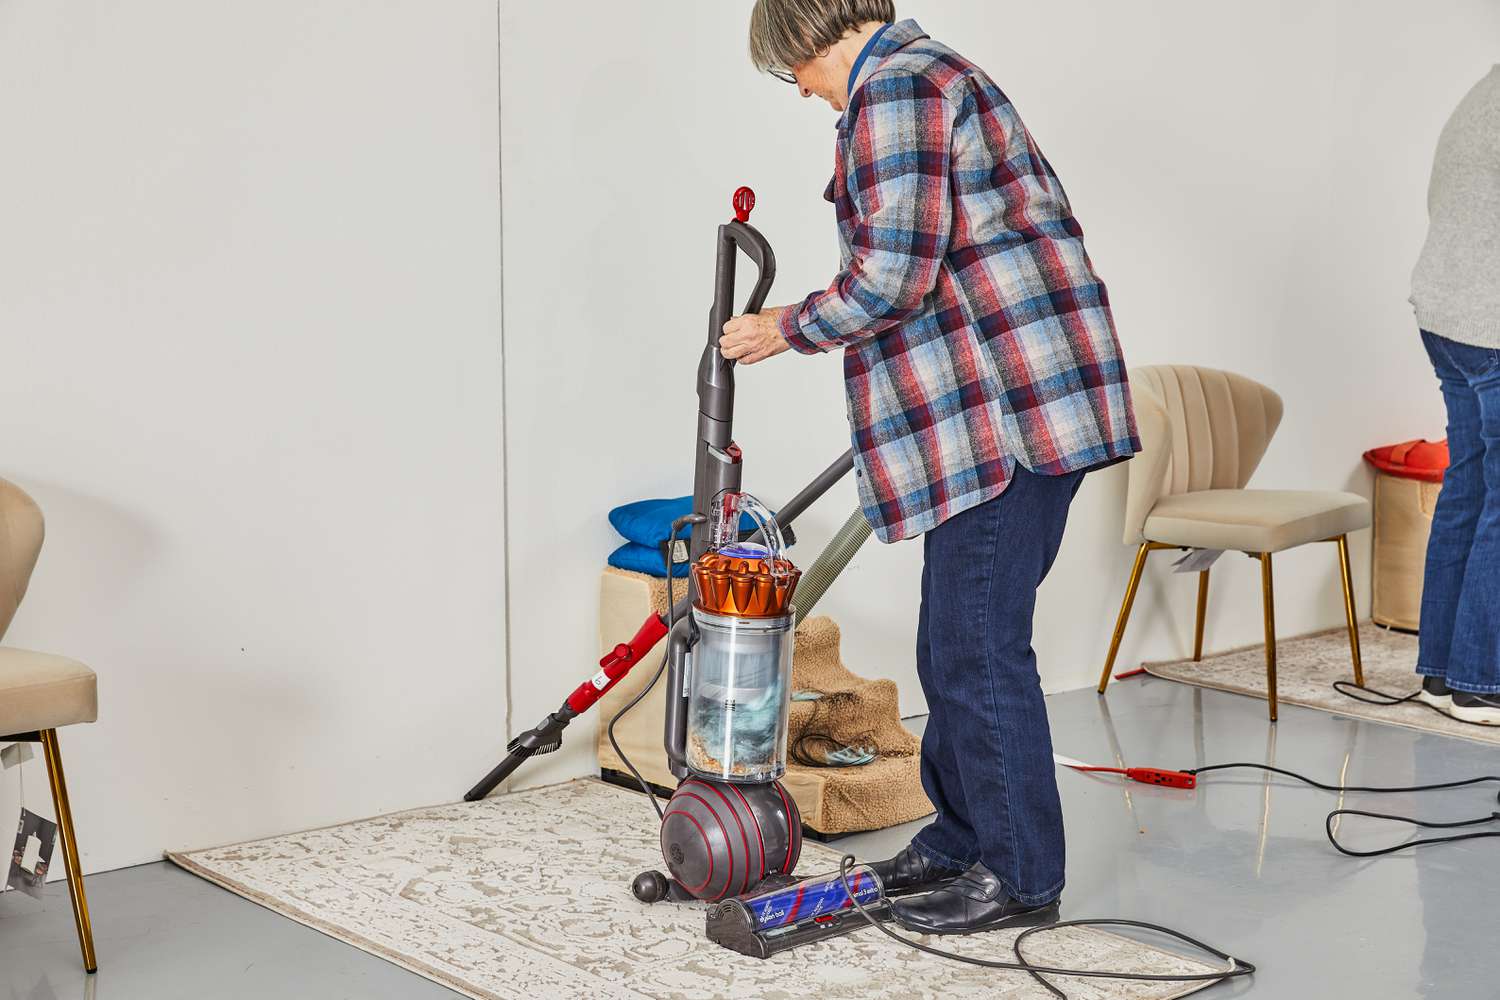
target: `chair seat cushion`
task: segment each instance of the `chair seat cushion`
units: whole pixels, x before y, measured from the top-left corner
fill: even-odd
[[[8,647],[0,647],[0,737],[95,721],[97,717],[96,675],[91,669],[79,662],[63,657]]]
[[[1238,490],[1228,489],[1191,492],[1164,497],[1155,504],[1145,522],[1144,535],[1148,540],[1191,547],[1256,552],[1277,552],[1307,543],[1320,541],[1370,526],[1371,518],[1370,503],[1363,497],[1352,493],[1325,491]]]

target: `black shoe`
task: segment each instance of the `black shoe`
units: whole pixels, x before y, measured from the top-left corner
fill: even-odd
[[[1010,898],[995,875],[981,863],[977,863],[959,877],[921,896],[911,899],[896,900],[891,903],[893,919],[901,926],[912,931],[935,934],[965,934],[1013,926],[1030,926],[1055,922],[1058,918],[1059,906],[1057,901],[1037,906],[1022,904]]]
[[[944,867],[930,860],[909,845],[891,859],[872,863],[871,867],[876,871],[887,894],[909,893],[930,888],[963,874],[962,870]]]
[[[1447,686],[1444,678],[1435,676],[1423,676],[1421,689],[1417,695],[1417,700],[1446,712],[1451,707],[1451,692]]]
[[[1450,711],[1453,717],[1467,722],[1500,726],[1500,693],[1472,693],[1460,691],[1453,691]]]

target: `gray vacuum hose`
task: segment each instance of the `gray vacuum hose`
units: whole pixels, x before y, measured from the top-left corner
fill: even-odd
[[[794,598],[796,624],[800,624],[845,568],[872,533],[872,529],[861,510],[856,509],[813,562],[803,573],[797,587]]]

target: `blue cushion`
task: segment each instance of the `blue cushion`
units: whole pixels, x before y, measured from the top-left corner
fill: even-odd
[[[691,512],[692,496],[674,498],[660,498],[637,501],[614,508],[608,515],[611,525],[628,541],[651,547],[654,552],[658,544],[668,538],[673,521]],[[753,531],[756,523],[747,515],[741,515],[741,531]],[[690,526],[685,526],[679,534],[680,539],[690,535]]]
[[[623,545],[610,554],[608,561],[609,565],[620,569],[647,574],[656,577],[665,577],[666,573],[660,551],[657,547],[630,542]],[[689,565],[684,562],[673,566],[674,579],[687,576]]]
[[[669,537],[672,521],[691,512],[691,495],[677,498],[661,498],[641,500],[614,508],[608,515],[611,525],[628,541],[649,547],[654,551],[657,544]],[[686,526],[680,536],[685,536],[690,532]],[[660,558],[656,561],[660,570]]]

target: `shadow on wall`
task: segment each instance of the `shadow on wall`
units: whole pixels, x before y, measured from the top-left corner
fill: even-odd
[[[36,596],[63,589],[77,595],[94,618],[127,603],[164,537],[149,522],[101,498],[20,474],[0,471],[0,475],[29,493],[41,509],[46,524],[46,538],[28,590],[28,599],[22,603],[15,622],[29,634],[43,635],[48,647],[63,653],[67,638],[81,631],[79,622],[59,623],[58,629],[46,628],[48,602]]]
[[[284,648],[267,667],[265,650],[251,656],[252,670],[235,669],[229,657],[244,651],[227,639],[224,657],[213,663],[182,655],[184,632],[191,632],[203,602],[256,600],[233,580],[207,579],[189,590],[166,593],[150,582],[159,565],[171,558],[169,533],[125,507],[60,484],[4,474],[28,492],[42,509],[47,533],[28,592],[5,639],[6,644],[49,651],[89,663],[98,673],[100,721],[69,732],[68,742],[83,749],[69,761],[77,808],[85,818],[93,805],[87,786],[98,781],[129,781],[132,774],[149,773],[175,776],[171,787],[150,790],[159,806],[172,799],[190,802],[195,797],[186,747],[211,746],[235,759],[234,786],[259,790],[255,811],[276,816],[285,752],[266,753],[266,744],[317,732],[322,712],[348,694],[337,690],[333,679],[323,679],[315,662],[295,663],[295,654]],[[107,748],[115,735],[149,726],[170,731],[168,736],[143,744],[132,740],[133,760],[117,762],[110,754],[92,752],[91,743]],[[144,619],[155,623],[143,631],[151,638],[122,645],[122,636],[143,634],[140,628],[121,629],[111,623]],[[174,615],[159,614],[163,596],[179,601]],[[229,714],[252,725],[225,725]],[[300,678],[297,684],[283,683],[289,673]],[[149,661],[150,671],[130,668]],[[66,592],[68,601],[49,599]]]

